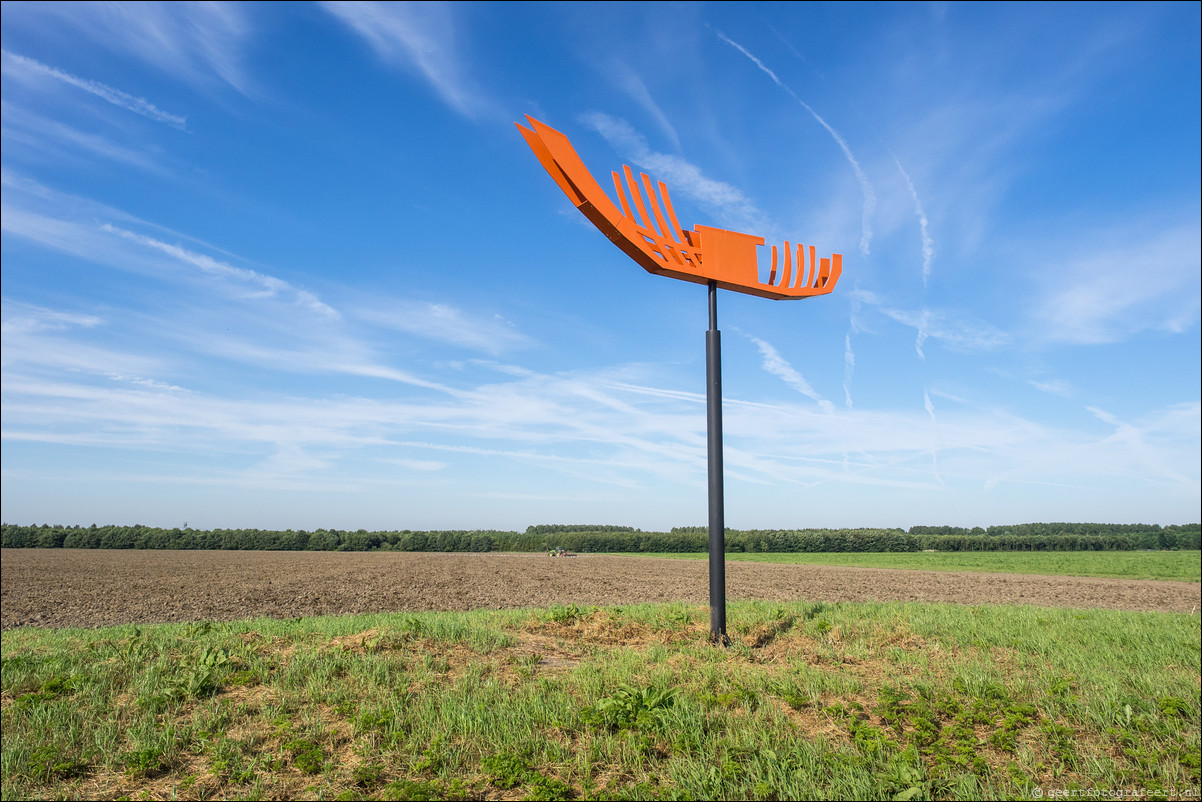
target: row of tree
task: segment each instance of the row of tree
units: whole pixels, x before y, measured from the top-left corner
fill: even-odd
[[[525,534],[534,535],[559,534],[581,532],[637,532],[642,531],[632,527],[615,525],[575,524],[542,524],[528,526]]]
[[[498,551],[536,552],[559,548],[580,552],[705,552],[709,546],[706,527],[677,527],[668,532],[645,532],[628,527],[576,525],[531,526],[524,532],[490,530],[388,531],[218,529],[214,530],[170,529],[142,526],[28,526],[4,524],[0,528],[0,545],[7,548],[158,549],[481,552]],[[1082,524],[1026,524],[987,530],[944,527],[915,527],[908,531],[900,529],[866,529],[726,530],[726,552],[835,552],[1000,551],[1089,551],[1151,549],[1202,550],[1202,528],[1197,523],[1178,526]]]
[[[379,550],[432,551],[496,551],[499,538],[518,534],[511,532],[465,531],[414,532],[410,531],[369,532],[363,529],[352,531],[320,529],[312,531],[298,530],[220,529],[215,530],[165,529],[140,525],[128,526],[17,526],[5,524],[0,528],[0,544],[5,548],[157,549],[194,550],[370,551]]]
[[[1161,525],[1138,523],[1131,524],[1105,523],[1040,522],[1034,523],[999,525],[983,528],[978,526],[972,528],[952,526],[912,526],[907,531],[912,534],[953,535],[987,535],[992,536],[1007,535],[1060,534],[1095,535],[1126,534],[1161,531]],[[1182,526],[1173,524],[1162,529],[1175,530],[1192,527],[1197,528],[1197,524]]]
[[[1062,538],[1083,537],[1082,543],[1106,542],[1113,538],[1129,538],[1134,544],[1133,548],[1158,550],[1199,549],[1200,524],[1160,526],[1156,524],[1056,523],[1028,523],[1024,524],[992,526],[988,527],[914,526],[908,530],[909,534],[969,538],[973,546],[945,550],[1047,550],[1034,548],[1030,544],[1049,538]],[[994,545],[981,543],[975,538],[983,538],[1013,545]],[[937,540],[927,548],[942,549]],[[1082,546],[1087,550],[1096,547]]]

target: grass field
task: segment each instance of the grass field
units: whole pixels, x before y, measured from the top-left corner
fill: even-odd
[[[729,609],[731,648],[710,646],[706,608],[680,605],[363,616],[79,630],[13,629],[2,634],[2,794],[4,798],[669,799],[1030,799],[1069,789],[1149,789],[1169,798],[1198,797],[1202,642],[1198,615],[903,603],[733,603]]]
[[[1104,552],[928,552],[906,553],[727,553],[726,558],[731,561],[752,561],[776,563],[866,567],[911,570],[966,571],[1125,578],[1202,582],[1202,551],[1108,551]],[[632,553],[627,556],[691,559],[709,559],[706,553]]]

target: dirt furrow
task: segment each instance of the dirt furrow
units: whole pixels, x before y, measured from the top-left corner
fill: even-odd
[[[7,549],[0,552],[0,625],[4,630],[19,626],[92,627],[130,623],[233,620],[261,616],[284,618],[348,613],[538,607],[568,604],[608,605],[679,601],[704,605],[709,598],[706,561],[597,556],[554,559],[542,554],[373,553]],[[1030,575],[921,571],[730,562],[727,566],[728,599],[839,601],[890,600],[1193,612],[1202,604],[1202,586],[1196,583]]]

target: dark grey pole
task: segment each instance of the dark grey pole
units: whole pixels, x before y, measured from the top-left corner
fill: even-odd
[[[729,644],[726,627],[724,507],[722,433],[721,346],[717,322],[716,299],[716,282],[708,281],[709,328],[706,334],[707,416],[708,482],[709,517],[708,523],[709,575],[709,594],[711,613],[711,641],[721,645]]]

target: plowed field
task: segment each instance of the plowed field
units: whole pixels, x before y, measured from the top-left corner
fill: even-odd
[[[544,554],[475,554],[186,551],[121,551],[50,549],[8,549],[0,553],[0,624],[4,630],[19,626],[92,627],[130,623],[233,620],[262,616],[282,618],[350,613],[623,604],[679,601],[702,605],[708,602],[708,568],[705,561],[597,556],[552,559]],[[726,591],[730,600],[886,601],[891,600],[1194,612],[1202,602],[1202,586],[1196,583],[1004,574],[935,572],[728,562]]]

